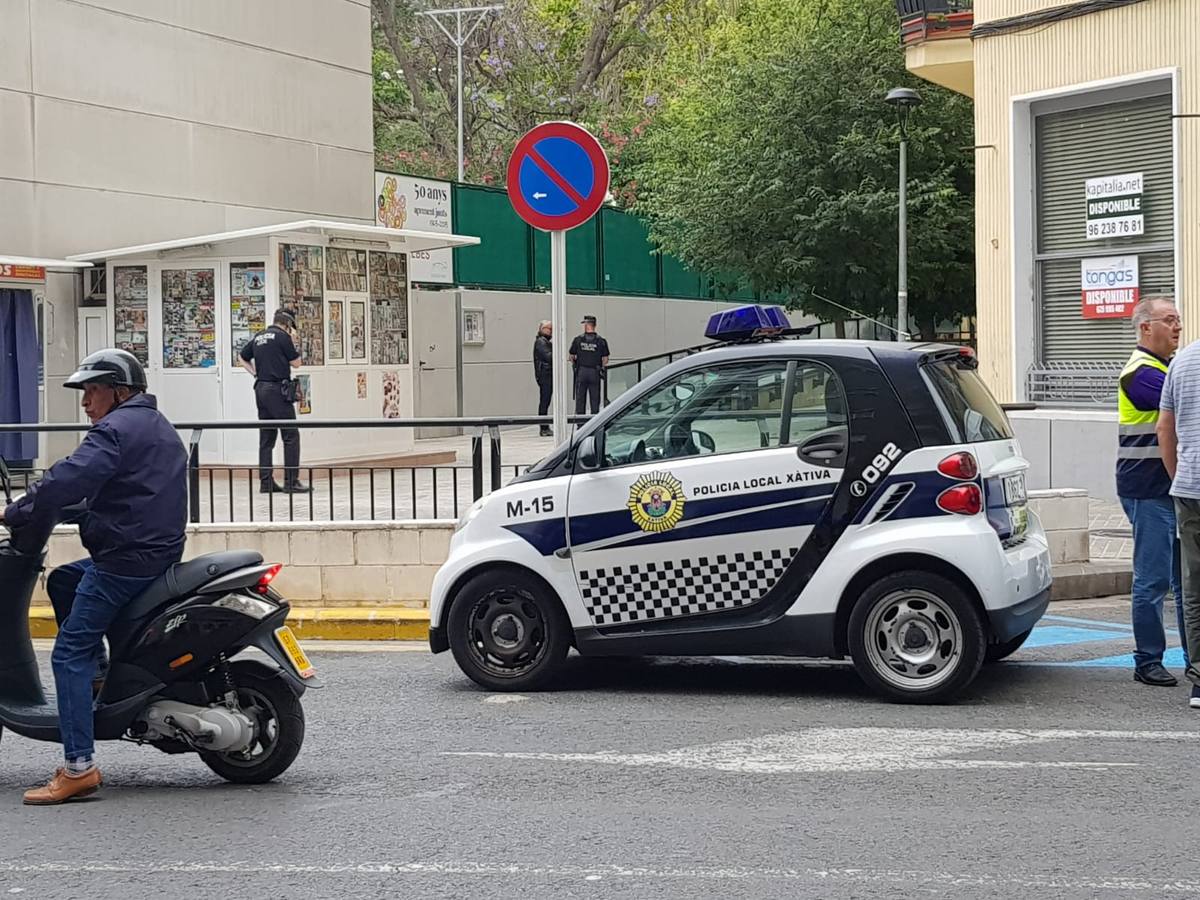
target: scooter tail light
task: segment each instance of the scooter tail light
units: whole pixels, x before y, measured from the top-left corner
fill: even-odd
[[[962,450],[945,458],[938,464],[938,471],[942,474],[952,478],[963,480],[970,480],[976,478],[979,472],[978,464],[973,454]]]
[[[254,588],[257,593],[265,595],[267,592],[271,583],[283,567],[283,564],[274,564],[263,573]]]
[[[937,499],[937,506],[944,511],[953,514],[972,516],[981,512],[983,507],[982,492],[977,484],[962,484],[947,489],[940,494]]]

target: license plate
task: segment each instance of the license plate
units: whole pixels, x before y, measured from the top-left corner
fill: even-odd
[[[1024,473],[1013,474],[1003,478],[1005,501],[1007,506],[1022,506],[1026,504],[1027,498],[1025,477]]]
[[[305,679],[314,677],[316,673],[314,668],[301,647],[289,626],[282,626],[274,631],[276,639],[284,653],[300,678]]]

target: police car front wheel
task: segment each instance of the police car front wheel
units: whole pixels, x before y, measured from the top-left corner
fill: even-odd
[[[537,579],[515,570],[504,569],[475,575],[458,593],[449,613],[448,636],[451,650],[459,666],[473,681],[490,690],[507,691],[535,690],[546,686],[560,669],[570,645],[570,625],[561,604]]]
[[[888,699],[913,703],[934,703],[948,700],[973,680],[983,662],[986,644],[983,622],[970,598],[953,581],[929,572],[905,571],[877,580],[864,591],[850,615],[848,641],[856,670],[871,688]]]

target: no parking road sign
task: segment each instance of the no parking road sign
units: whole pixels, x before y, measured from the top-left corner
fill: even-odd
[[[509,160],[507,172],[507,187],[512,205],[520,217],[532,226],[549,232],[569,230],[583,224],[600,209],[609,188],[609,168],[606,154],[596,139],[584,128],[569,122],[550,122],[535,127],[518,142]]]
[[[532,226],[550,233],[551,257],[551,320],[555,339],[564,340],[566,323],[566,231],[584,224],[600,209],[608,192],[610,173],[606,154],[596,139],[584,128],[569,122],[550,122],[535,127],[521,138],[514,149],[507,167],[507,189],[512,205],[519,216]],[[567,415],[568,383],[566,377],[566,358],[556,359],[552,369],[552,421],[556,439],[561,440],[567,436]]]

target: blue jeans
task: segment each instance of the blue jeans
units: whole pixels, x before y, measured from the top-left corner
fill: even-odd
[[[156,580],[157,576],[143,577],[120,576],[97,569],[90,560],[81,560],[58,568],[51,577],[60,585],[78,581],[69,609],[61,610],[62,597],[55,603],[56,611],[65,613],[51,656],[58,703],[59,725],[66,760],[70,762],[91,757],[94,752],[94,730],[92,685],[103,650],[103,636],[123,607]]]
[[[1185,669],[1188,660],[1182,604],[1180,545],[1177,532],[1175,511],[1172,498],[1168,497],[1145,499],[1121,498],[1121,504],[1133,528],[1134,550],[1131,612],[1135,643],[1134,662],[1137,669],[1156,663],[1161,664],[1166,645],[1163,623],[1163,603],[1168,590],[1172,592],[1175,602],[1178,629],[1183,648]]]

